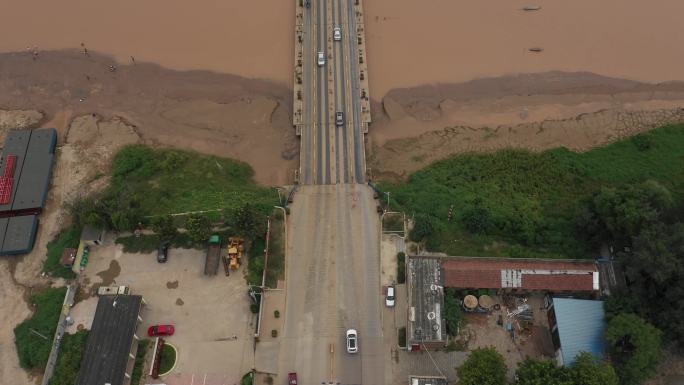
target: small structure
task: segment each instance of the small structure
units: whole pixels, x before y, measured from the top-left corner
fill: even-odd
[[[85,225],[82,231],[80,239],[85,245],[92,246],[102,245],[104,231],[100,228],[95,227],[90,225]]]
[[[81,364],[77,385],[107,384],[114,385],[129,385],[137,351],[139,338],[136,333],[138,327],[142,320],[139,314],[144,301],[141,295],[106,295],[98,297],[98,303]]]
[[[60,262],[62,266],[66,267],[67,268],[71,268],[75,262],[76,256],[78,249],[72,248],[65,248],[63,251]]]
[[[444,306],[444,300],[442,276],[439,259],[422,257],[409,258],[407,275],[408,295],[408,313],[407,342],[412,352],[423,348],[430,349],[438,349],[444,347],[446,343],[446,332],[442,316],[442,310]]]
[[[442,267],[444,271],[445,287],[468,289],[499,289],[512,293],[539,292],[550,292],[557,293],[570,292],[599,293],[599,273],[596,264],[592,261],[565,260],[519,259],[466,257],[447,257],[442,260]]]
[[[409,385],[447,385],[448,383],[446,377],[440,376],[409,376]]]
[[[603,356],[605,345],[604,335],[606,324],[603,303],[602,301],[561,298],[552,298],[548,312],[549,326],[555,351],[555,357],[559,365],[571,366],[579,352],[589,352],[599,357]]]

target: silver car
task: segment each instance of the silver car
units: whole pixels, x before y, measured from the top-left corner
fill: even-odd
[[[340,41],[342,37],[341,32],[341,28],[339,27],[335,27],[333,30],[333,39],[336,41]]]
[[[342,126],[345,124],[344,121],[344,113],[340,111],[338,111],[335,116],[336,124],[337,127]]]
[[[324,66],[325,64],[325,56],[324,52],[318,52],[317,58],[317,62],[318,66]]]

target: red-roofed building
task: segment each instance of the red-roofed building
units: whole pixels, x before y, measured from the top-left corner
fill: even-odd
[[[514,291],[585,292],[597,292],[599,288],[599,272],[595,263],[582,261],[521,259],[448,257],[441,260],[444,274],[444,287],[471,289],[504,289]]]

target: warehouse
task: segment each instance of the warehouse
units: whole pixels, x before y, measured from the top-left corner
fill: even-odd
[[[15,130],[8,133],[2,153],[0,168],[0,255],[7,255],[27,253],[32,250],[38,225],[38,216],[44,207],[49,189],[57,137],[55,129],[37,129],[35,130]]]
[[[129,384],[137,351],[139,338],[136,333],[138,326],[142,321],[140,314],[141,307],[144,302],[142,296],[136,295],[101,295],[99,299],[84,353],[77,382],[78,385],[108,384],[113,385],[120,385]]]

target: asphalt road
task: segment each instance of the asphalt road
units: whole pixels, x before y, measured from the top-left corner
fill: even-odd
[[[324,383],[383,385],[384,381],[384,355],[382,337],[381,307],[383,298],[379,280],[379,221],[372,192],[367,186],[358,183],[321,186],[302,186],[291,207],[287,270],[285,325],[280,339],[279,360],[279,382],[285,385],[288,372],[297,372],[301,384],[317,384]],[[346,353],[345,331],[350,328],[357,329],[359,336],[359,354]]]
[[[303,57],[303,73],[302,82],[304,103],[301,136],[302,144],[300,158],[300,184],[326,184],[361,183],[365,182],[364,135],[361,121],[360,86],[358,63],[358,46],[356,34],[355,9],[353,0],[311,0],[311,7],[304,12]],[[345,125],[337,127],[335,121],[335,115],[338,111],[344,114]],[[341,29],[342,37],[340,41],[333,40],[333,30],[336,26]],[[324,52],[326,63],[320,67],[317,63],[317,52]]]

